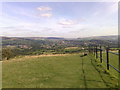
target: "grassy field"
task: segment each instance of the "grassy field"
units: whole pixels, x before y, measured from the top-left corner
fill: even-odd
[[[109,63],[115,67],[115,68],[119,70],[119,58],[118,60],[119,56],[111,53],[109,53]],[[118,74],[119,75],[117,71],[112,67],[109,67],[109,73],[110,71],[113,75],[114,76],[117,78],[118,78]],[[107,61],[106,52],[105,51],[102,55],[104,60],[105,59]],[[102,65],[105,69],[107,69],[107,63],[106,64],[103,60]],[[97,60],[100,62],[100,59]],[[99,56],[101,55],[99,54],[98,54]],[[117,53],[119,52],[114,52]]]
[[[113,87],[117,87],[117,78],[112,76],[110,73],[102,69],[102,66],[90,55],[91,56],[80,57],[80,54],[75,54],[73,55],[68,55],[48,56],[38,57],[40,56],[30,57],[25,57],[17,58],[12,60],[12,59],[8,61],[3,61],[2,69],[2,82],[3,88],[100,88]]]

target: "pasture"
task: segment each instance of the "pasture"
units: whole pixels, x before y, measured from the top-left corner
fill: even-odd
[[[115,68],[119,70],[119,58],[118,60],[119,56],[117,55],[115,55],[111,53],[109,53],[109,64],[110,64],[115,67]],[[111,74],[117,78],[118,78],[119,73],[118,75],[118,73],[113,67],[109,66],[109,72],[111,72]],[[107,69],[107,63],[106,63],[103,61],[101,65],[106,69]],[[107,59],[106,52],[104,52],[102,57],[107,61]],[[98,62],[100,62],[100,58],[99,57]],[[99,55],[97,56],[100,56],[100,54],[98,52]],[[119,52],[114,52],[117,53]],[[113,51],[112,50],[112,52],[113,52]]]
[[[103,69],[102,65],[97,61],[95,60],[93,55],[89,55],[84,57],[80,57],[80,54],[69,54],[67,55],[50,56],[34,57],[30,56],[26,57],[20,57],[12,59],[7,61],[3,61],[2,66],[2,87],[5,88],[102,88],[117,87],[118,83],[118,79],[115,77],[109,72]]]

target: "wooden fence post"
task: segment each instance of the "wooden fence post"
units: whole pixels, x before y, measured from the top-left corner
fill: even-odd
[[[97,50],[98,52],[97,47],[96,45],[96,47],[96,60],[98,57]]]
[[[91,52],[90,49],[91,48],[89,44],[89,54]]]
[[[120,70],[120,48],[119,50],[119,72]]]
[[[119,72],[120,70],[120,48],[119,50]],[[118,88],[120,88],[120,72],[119,75],[119,80],[118,84],[119,84]]]
[[[100,45],[100,61],[102,64],[102,50]]]
[[[109,50],[108,46],[106,50],[107,60],[107,70],[109,70]]]
[[[94,56],[96,51],[95,50],[96,50],[95,47],[94,45],[94,54]]]
[[[94,54],[94,45],[92,48],[93,56]]]
[[[90,48],[88,44],[88,51],[90,54]]]

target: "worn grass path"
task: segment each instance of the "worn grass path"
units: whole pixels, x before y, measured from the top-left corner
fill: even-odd
[[[114,77],[110,76],[109,73],[105,73],[104,71],[100,71],[100,66],[96,64],[95,60],[90,57],[91,56],[82,57],[78,54],[74,55],[69,55],[59,56],[41,57],[32,57],[28,58],[24,57],[19,59],[20,58],[16,58],[16,60],[4,61],[3,60],[2,71],[2,81],[3,88],[101,88],[112,87],[116,87],[117,81]]]

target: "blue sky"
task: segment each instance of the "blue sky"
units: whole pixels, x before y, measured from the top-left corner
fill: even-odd
[[[2,5],[2,13],[1,18],[2,16],[2,22],[0,22],[0,32],[2,36],[23,37],[57,37],[74,38],[83,37],[96,36],[113,35],[117,35],[118,33],[118,8],[117,6],[118,4],[114,2],[74,2],[76,3],[70,2],[9,2],[5,3],[5,1]]]

